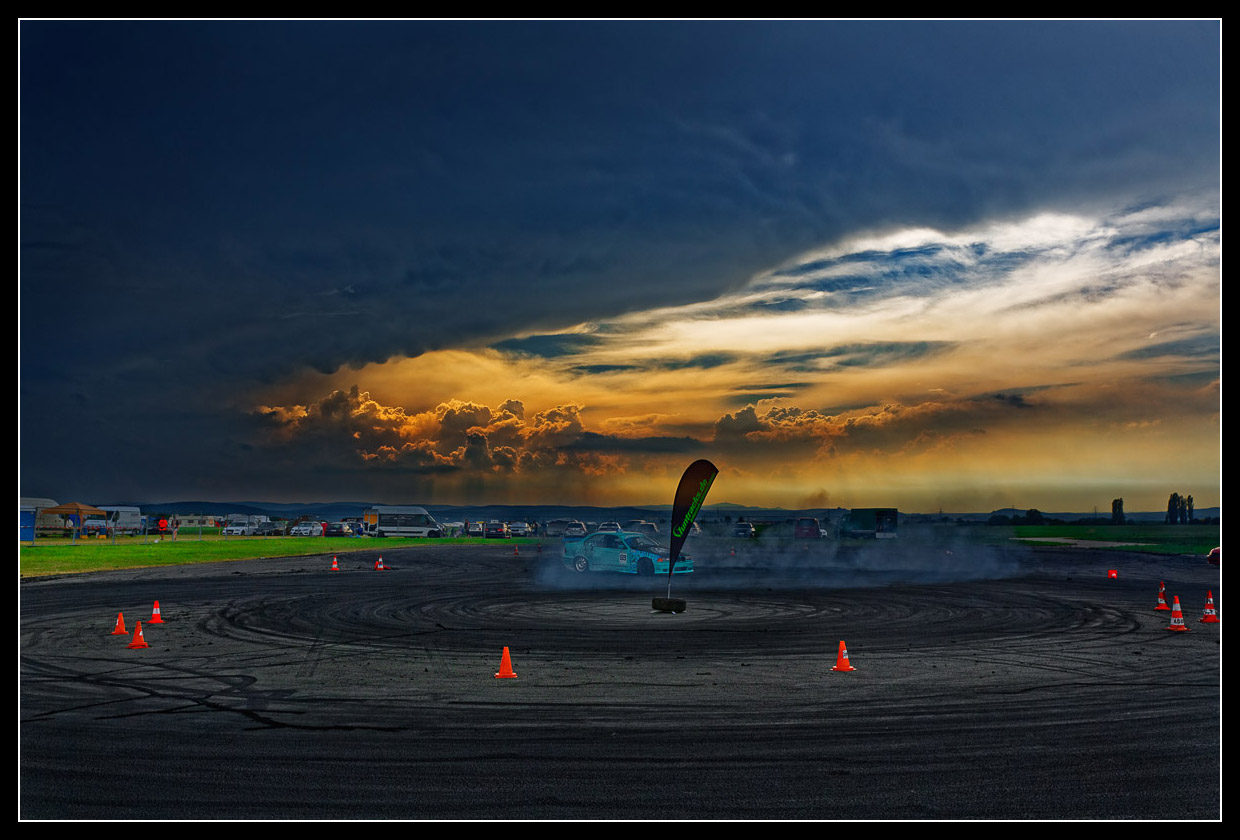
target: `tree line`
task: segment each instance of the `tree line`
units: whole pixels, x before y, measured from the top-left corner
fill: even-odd
[[[1193,497],[1171,492],[1164,521],[1168,525],[1208,524],[1217,523],[1216,519],[1199,520],[1195,517]],[[1034,525],[1067,524],[1064,520],[1048,517],[1036,509],[1031,509],[1022,516],[1018,515],[1008,516],[1000,514],[992,514],[988,520],[989,525]],[[1123,508],[1124,502],[1123,498],[1117,498],[1112,501],[1110,524],[1119,525],[1127,524]],[[1079,519],[1071,520],[1071,524],[1104,524],[1109,521],[1100,517],[1091,519]]]
[[[1184,496],[1173,492],[1169,498],[1165,520],[1167,524],[1190,524],[1194,521],[1194,504],[1192,495]]]

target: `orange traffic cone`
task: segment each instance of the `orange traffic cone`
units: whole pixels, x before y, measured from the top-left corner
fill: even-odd
[[[1118,579],[1118,571],[1114,569],[1110,569],[1108,572],[1108,579]]]
[[[1164,596],[1165,588],[1163,582],[1160,582],[1160,586],[1155,610],[1169,610],[1170,608],[1167,604]]]
[[[855,671],[856,669],[850,665],[848,653],[844,642],[842,639],[839,644],[836,665],[830,670],[835,671]]]
[[[163,623],[160,611],[159,602],[156,600],[154,603],[152,618],[147,622],[153,624]]]
[[[126,629],[123,618],[123,613],[118,613],[116,624],[114,629],[110,635],[128,635],[128,631]]]
[[[137,622],[136,629],[131,643],[126,647],[130,649],[145,648],[150,647],[145,641],[143,635],[141,621]]]
[[[494,675],[497,678],[518,678],[512,669],[510,657],[509,649],[506,645],[503,649],[500,671]]]
[[[1216,613],[1212,596],[1212,591],[1208,591],[1207,599],[1200,623],[1221,623]]]
[[[519,556],[519,547],[516,543],[513,547],[514,548],[513,555],[515,556]]]
[[[339,570],[337,557],[334,556],[331,567],[331,571],[337,571]]]
[[[1185,632],[1190,629],[1184,623],[1181,608],[1178,600],[1178,596],[1173,596],[1173,602],[1171,618],[1168,630]]]
[[[380,556],[376,561],[374,568],[376,570],[386,570],[386,567],[384,566],[382,557]]]

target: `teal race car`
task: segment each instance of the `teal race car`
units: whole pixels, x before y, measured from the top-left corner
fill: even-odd
[[[628,532],[596,532],[579,538],[565,537],[562,558],[565,566],[578,572],[595,571],[610,571],[649,576],[660,574],[667,575],[670,550],[644,534]],[[693,572],[693,564],[690,557],[682,553],[677,560],[672,574],[686,574]]]

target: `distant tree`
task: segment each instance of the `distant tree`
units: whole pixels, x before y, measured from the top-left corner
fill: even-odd
[[[1029,509],[1026,514],[1025,519],[1025,523],[1032,525],[1039,525],[1045,523],[1045,517],[1038,509]]]
[[[1111,519],[1113,524],[1118,525],[1124,525],[1125,519],[1123,508],[1123,498],[1118,498],[1113,500],[1112,505],[1112,510]]]
[[[1185,520],[1185,524],[1192,524],[1194,521],[1194,502],[1193,497],[1190,495],[1185,498],[1185,507],[1186,513]]]
[[[1167,524],[1171,525],[1176,524],[1179,520],[1179,515],[1181,499],[1180,494],[1172,492],[1168,500],[1167,512],[1165,520]]]

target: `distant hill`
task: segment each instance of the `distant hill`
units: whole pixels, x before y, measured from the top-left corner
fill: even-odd
[[[541,522],[559,518],[576,519],[585,522],[624,521],[640,519],[658,522],[669,520],[672,505],[639,506],[489,505],[464,506],[424,505],[439,522],[487,520]],[[340,501],[312,503],[180,501],[176,502],[106,502],[101,504],[136,505],[144,511],[175,515],[208,514],[224,517],[230,514],[264,514],[275,519],[294,519],[306,515],[329,521],[361,516],[374,503],[358,501]],[[779,520],[811,515],[821,520],[836,520],[847,512],[848,508],[823,508],[801,509],[767,508],[723,502],[704,506],[698,517],[702,522],[739,519]],[[1007,508],[988,512],[901,513],[901,521],[933,521],[942,519],[986,522],[992,515],[1025,516],[1029,509]],[[1071,512],[1041,511],[1046,518],[1070,521],[1085,519],[1109,519],[1109,511]],[[1126,521],[1134,523],[1164,521],[1165,511],[1125,512]],[[1220,517],[1220,507],[1197,508],[1194,513],[1197,519],[1216,519]]]

